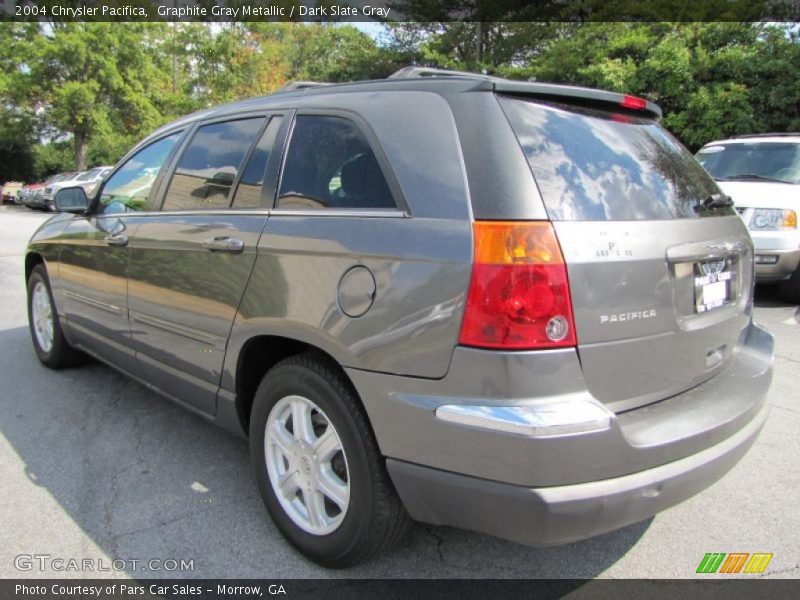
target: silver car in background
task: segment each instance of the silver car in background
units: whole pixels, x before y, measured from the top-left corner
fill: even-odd
[[[88,197],[92,197],[98,186],[102,181],[112,170],[114,166],[100,166],[90,169],[75,179],[74,184],[84,189]],[[58,185],[60,187],[66,187],[70,184],[65,182]]]
[[[41,192],[41,200],[44,204],[44,208],[48,210],[53,207],[53,200],[56,193],[64,187],[80,185],[81,178],[87,175],[88,171],[78,171],[76,172],[64,173],[59,175],[57,180],[54,180],[47,184]]]

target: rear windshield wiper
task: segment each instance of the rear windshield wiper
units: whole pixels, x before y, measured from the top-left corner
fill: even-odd
[[[711,210],[719,208],[726,208],[734,205],[733,201],[731,197],[720,193],[716,193],[710,195],[694,206],[694,210],[697,212],[704,210]]]
[[[720,181],[750,180],[760,180],[773,182],[786,183],[790,183],[787,181],[782,179],[756,174],[742,174],[730,176],[715,178],[715,180]]]

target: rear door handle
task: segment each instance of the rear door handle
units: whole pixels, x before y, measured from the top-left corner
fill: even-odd
[[[215,236],[215,237],[207,239],[202,243],[203,247],[210,251],[219,252],[239,253],[243,251],[244,247],[244,241],[239,239],[225,236]]]
[[[108,246],[126,246],[128,243],[128,236],[124,235],[109,235],[104,238],[104,240]]]

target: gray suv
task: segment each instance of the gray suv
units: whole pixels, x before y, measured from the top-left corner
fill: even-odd
[[[121,160],[90,201],[81,188],[61,189],[55,200],[59,213],[33,236],[25,258],[31,335],[42,363],[59,369],[91,354],[207,419],[249,438],[258,486],[270,515],[286,538],[308,558],[334,568],[370,558],[399,539],[411,520],[468,528],[527,544],[557,544],[585,538],[639,521],[698,492],[727,472],[749,448],[766,418],[765,396],[772,372],[773,337],[752,322],[753,248],[746,228],[717,186],[688,152],[658,124],[660,108],[636,97],[594,90],[411,68],[385,80],[338,85],[295,84],[279,93],[195,113],[157,130]]]

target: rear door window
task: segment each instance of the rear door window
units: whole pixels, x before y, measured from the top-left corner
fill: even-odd
[[[278,130],[282,122],[282,117],[273,117],[252,152],[242,173],[234,198],[233,208],[256,208],[260,206],[262,188],[266,174],[266,170]]]
[[[379,209],[396,208],[395,203],[383,173],[374,153],[364,136],[352,121],[341,117],[301,115],[297,117],[285,162],[278,198],[278,208],[311,209],[334,209],[338,208]]]
[[[729,210],[697,212],[694,208],[709,196],[719,193],[718,187],[687,150],[654,120],[623,113],[504,96],[500,96],[500,102],[519,141],[541,193],[549,217],[554,220],[657,220],[728,214]]]
[[[263,117],[209,124],[199,127],[188,146],[180,158],[168,188],[164,202],[163,211],[229,208],[230,202],[230,193],[240,167],[264,121]]]

